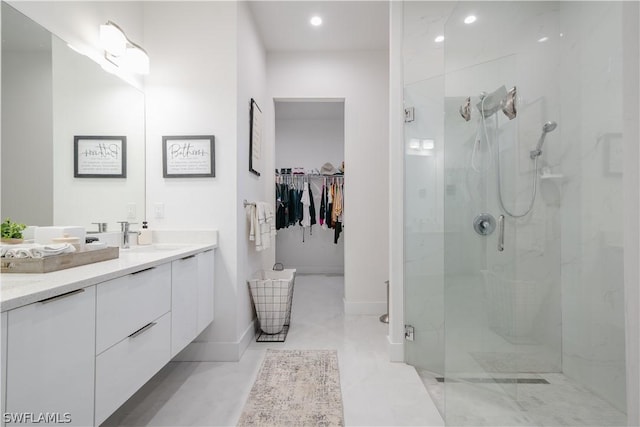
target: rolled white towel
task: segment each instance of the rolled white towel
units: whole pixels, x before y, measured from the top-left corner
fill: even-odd
[[[9,249],[5,252],[4,257],[7,258],[30,258],[31,256],[29,249],[25,248],[15,248],[13,249]]]
[[[63,243],[61,244],[44,245],[36,247],[30,249],[30,253],[31,257],[36,258],[40,258],[67,253],[71,253],[76,251],[75,247],[68,243]]]

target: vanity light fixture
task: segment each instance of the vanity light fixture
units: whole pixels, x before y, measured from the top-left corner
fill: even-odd
[[[118,57],[124,54],[126,50],[128,40],[121,28],[109,20],[106,24],[100,26],[100,41],[102,46],[105,51],[114,56]]]
[[[100,39],[104,52],[105,59],[117,67],[122,68],[132,72],[145,75],[149,73],[149,58],[147,52],[141,47],[127,38],[124,32],[119,26],[109,20],[106,24],[100,26]]]
[[[322,19],[321,17],[316,15],[317,16],[313,16],[310,20],[310,24],[313,26],[320,26],[322,23]]]

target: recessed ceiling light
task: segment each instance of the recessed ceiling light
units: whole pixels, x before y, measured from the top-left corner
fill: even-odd
[[[543,43],[541,42],[546,42],[549,38],[546,36],[543,37],[539,39],[538,38],[538,42]]]
[[[437,43],[443,42],[445,38],[443,35],[439,35],[433,40]]]
[[[322,18],[318,16],[313,16],[310,20],[311,25],[316,26],[320,26],[322,23]]]
[[[477,19],[477,17],[473,15],[469,15],[464,19],[464,23],[466,24],[470,24],[475,22]]]

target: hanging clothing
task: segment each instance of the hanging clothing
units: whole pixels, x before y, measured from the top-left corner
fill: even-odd
[[[342,214],[342,191],[341,186],[335,184],[335,192],[333,200],[331,219],[332,217],[332,223],[338,222],[339,218]]]
[[[323,184],[322,188],[322,192],[320,200],[319,219],[319,223],[323,229],[327,227],[324,227],[325,221],[325,213],[326,207],[325,209],[326,188],[324,184]]]
[[[309,192],[309,183],[304,183],[301,198],[301,204],[303,205],[302,214],[302,218],[299,224],[303,227],[311,227],[311,221],[310,206],[311,204]]]
[[[314,198],[310,183],[307,183],[309,193],[310,203],[309,207],[310,221],[310,226],[312,226],[316,224],[317,223],[316,219],[316,215],[315,204]]]
[[[327,198],[327,202],[325,216],[328,228],[333,228],[332,216],[333,206],[333,198],[335,186],[335,184],[332,184],[329,188]]]
[[[340,234],[342,231],[342,223],[340,222],[336,222],[334,230],[334,244],[337,244]]]

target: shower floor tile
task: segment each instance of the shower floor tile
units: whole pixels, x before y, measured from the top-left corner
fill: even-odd
[[[456,380],[443,383],[436,379],[440,376],[424,370],[417,370],[436,406],[443,416],[446,407],[446,425],[501,426],[528,425],[545,426],[626,426],[626,415],[584,387],[574,382],[565,376],[557,373],[545,374],[478,374],[462,373],[456,376]],[[512,378],[523,380],[545,380],[548,384],[506,383],[483,383],[489,378],[503,379]],[[474,378],[480,380],[471,382],[464,379]]]

